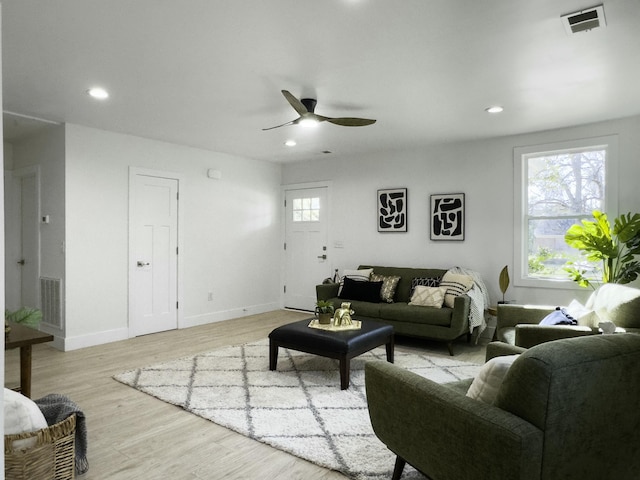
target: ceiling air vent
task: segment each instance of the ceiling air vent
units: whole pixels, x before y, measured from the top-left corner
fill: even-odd
[[[599,5],[594,7],[593,7],[561,16],[567,34],[571,35],[580,32],[585,32],[600,27],[605,27],[606,23],[603,5]]]

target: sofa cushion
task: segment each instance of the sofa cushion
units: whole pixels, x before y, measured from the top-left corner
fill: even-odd
[[[380,293],[381,300],[391,304],[393,302],[398,283],[401,277],[399,276],[386,276],[379,274],[373,273],[371,276],[371,281],[377,282],[378,281],[382,281],[382,287]]]
[[[419,285],[415,287],[409,305],[423,306],[441,308],[444,301],[444,297],[447,290],[446,287],[431,287]]]
[[[452,309],[408,305],[407,303],[396,303],[392,304],[379,303],[380,317],[383,320],[423,324],[448,327],[451,325]]]
[[[365,317],[375,319],[380,319],[380,306],[384,306],[388,304],[384,303],[378,303],[366,302],[354,300],[355,301],[351,301],[351,310],[355,313],[351,314],[354,319],[360,319],[361,317]]]
[[[465,294],[474,284],[473,278],[467,275],[455,274],[447,271],[440,282],[440,287],[447,287],[447,292],[445,296],[444,304],[449,308],[453,308],[454,305],[455,297]]]
[[[347,277],[344,280],[344,284],[342,289],[339,294],[339,299],[354,300],[377,303],[381,301],[380,294],[383,282],[357,281]]]

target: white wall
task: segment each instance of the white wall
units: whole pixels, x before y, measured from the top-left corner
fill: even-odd
[[[129,166],[180,173],[185,180],[180,187],[184,216],[181,220],[183,244],[181,248],[182,261],[183,325],[194,325],[272,310],[280,306],[279,268],[281,239],[280,198],[281,169],[278,165],[74,125],[66,125],[66,271],[67,287],[66,310],[67,336],[64,349],[70,349],[126,338],[128,334],[128,191]],[[220,180],[208,179],[206,173],[210,167],[223,172]],[[213,292],[213,301],[207,301],[208,292]]]
[[[640,212],[640,189],[636,186],[640,174],[640,116],[585,126],[518,136],[444,145],[427,149],[377,153],[353,158],[335,157],[318,161],[288,164],[283,167],[283,185],[325,180],[333,181],[329,256],[333,268],[354,268],[361,264],[450,268],[455,265],[481,272],[494,302],[501,299],[497,283],[498,274],[504,265],[509,265],[512,273],[514,261],[514,210],[513,151],[515,147],[613,134],[619,134],[619,212]],[[429,240],[429,195],[437,193],[465,193],[466,207],[465,240],[461,242],[438,242]],[[376,189],[408,187],[408,233],[378,233],[376,226]],[[515,288],[511,285],[506,298],[525,303],[566,304],[573,298],[585,300],[590,291],[560,288],[548,289]],[[334,242],[342,242],[344,248],[334,248]]]

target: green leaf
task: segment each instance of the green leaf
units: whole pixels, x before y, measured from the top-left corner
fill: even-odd
[[[565,234],[565,241],[568,245],[581,251],[587,260],[594,262],[602,262],[602,281],[614,283],[628,283],[635,280],[640,274],[640,264],[633,258],[640,253],[640,214],[633,214],[629,213],[621,215],[614,220],[613,229],[605,214],[597,210],[593,212],[594,221],[584,220],[579,224],[571,226]],[[583,275],[587,272],[574,267],[570,267],[565,269],[573,280],[582,286],[586,286],[590,283]]]
[[[510,282],[510,280],[508,270],[508,266],[505,266],[501,271],[499,275],[499,287],[504,297],[504,295],[509,286]]]
[[[23,307],[18,310],[12,312],[8,310],[5,311],[5,320],[31,327],[36,328],[38,327],[42,318],[42,313],[39,309],[35,308],[27,307]]]

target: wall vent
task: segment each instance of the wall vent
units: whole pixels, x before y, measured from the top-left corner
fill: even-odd
[[[42,322],[55,328],[62,329],[61,300],[61,279],[57,278],[40,277],[40,287],[41,307],[43,315]]]
[[[572,35],[576,33],[589,31],[595,28],[605,27],[606,23],[603,4],[590,8],[560,16],[567,34]]]

